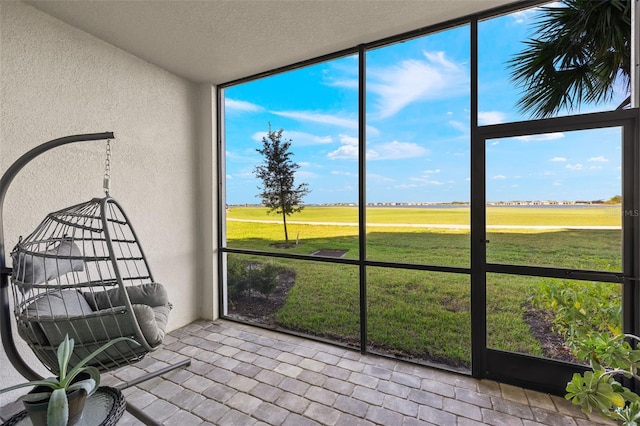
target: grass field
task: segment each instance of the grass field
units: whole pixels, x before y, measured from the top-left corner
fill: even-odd
[[[571,225],[620,226],[621,222],[620,206],[586,206],[582,207],[539,208],[517,207],[487,207],[487,225]],[[368,207],[366,211],[367,223],[397,224],[439,224],[468,225],[470,221],[470,207],[406,208]],[[301,212],[289,217],[287,221],[300,222],[348,222],[356,224],[358,220],[358,207],[320,207],[312,206],[306,208]],[[266,208],[254,207],[232,207],[227,210],[227,217],[237,219],[262,220],[272,220],[280,224],[282,218],[274,214],[267,214]]]
[[[445,273],[376,267],[369,267],[367,278],[368,340],[374,349],[413,358],[424,359],[467,369],[470,364],[470,278],[468,274]],[[275,317],[278,326],[355,344],[359,338],[359,307],[358,268],[354,266],[279,259],[271,259],[276,265],[295,271],[295,283]],[[367,259],[394,262],[470,267],[469,230],[459,229],[408,228],[393,225],[410,223],[467,224],[469,212],[466,208],[437,209],[371,208],[366,212],[369,223],[385,223],[389,226],[367,229]],[[562,230],[495,229],[488,233],[487,257],[489,262],[617,271],[621,269],[621,234],[619,230]],[[275,249],[272,244],[284,240],[282,224],[277,216],[267,216],[262,208],[234,208],[228,210],[229,218],[256,220],[272,219],[273,223],[227,221],[227,246],[231,247],[291,253],[308,254],[320,249],[346,250],[346,258],[358,259],[358,228],[354,226],[301,224],[292,222],[354,222],[357,218],[357,209],[347,207],[310,207],[290,218],[289,235],[294,239],[298,236],[300,245],[289,249]],[[490,347],[542,356],[544,351],[525,318],[528,299],[542,279],[491,274],[487,277],[488,343]],[[605,207],[546,209],[508,208],[488,208],[488,217],[495,225],[616,226],[620,223],[619,208]],[[256,257],[256,261],[265,263],[265,257]]]

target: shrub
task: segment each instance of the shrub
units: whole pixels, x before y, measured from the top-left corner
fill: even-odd
[[[234,256],[227,257],[227,290],[229,299],[232,300],[236,299],[244,294],[254,291],[266,296],[272,293],[276,287],[279,268],[272,263],[261,264],[245,259],[239,259]]]
[[[611,337],[621,333],[621,297],[619,291],[619,285],[613,284],[582,282],[564,280],[562,281],[543,281],[531,301],[536,308],[550,311],[553,315],[554,330],[563,335],[569,346],[575,349],[579,343],[586,340],[594,333],[608,333]]]
[[[620,376],[640,382],[638,371],[640,364],[640,350],[633,348],[629,341],[635,345],[640,339],[636,336],[621,334],[613,337],[606,333],[594,333],[591,337],[581,342],[577,342],[576,352],[581,358],[589,360],[592,370],[581,374],[575,373],[567,385],[565,398],[580,406],[582,411],[586,413],[596,412],[605,417],[618,421],[624,426],[637,426],[640,422],[640,397],[635,393],[617,381],[616,378]]]

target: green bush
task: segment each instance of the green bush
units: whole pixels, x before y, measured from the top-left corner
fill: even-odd
[[[538,288],[536,293],[531,299],[533,306],[539,309],[550,311],[553,315],[554,330],[563,335],[569,346],[575,349],[578,344],[586,340],[595,333],[607,333],[612,336],[621,334],[621,303],[620,286],[612,283],[595,283],[564,280],[562,281],[543,281]]]
[[[613,337],[606,333],[595,333],[590,337],[581,342],[577,342],[576,354],[581,358],[589,360],[592,371],[588,371],[582,374],[575,373],[571,381],[567,383],[565,398],[575,404],[580,406],[582,411],[586,413],[596,412],[603,416],[620,422],[624,426],[638,426],[640,422],[640,397],[617,380],[618,377],[624,377],[637,383],[640,379],[638,372],[640,365],[640,350],[633,347],[640,340],[637,336],[621,334]]]
[[[229,299],[232,301],[245,294],[254,291],[266,296],[272,293],[276,287],[279,268],[272,263],[261,264],[247,259],[239,259],[234,256],[227,257],[227,290]]]

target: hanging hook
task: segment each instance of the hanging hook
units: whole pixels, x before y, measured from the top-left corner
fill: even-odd
[[[103,182],[103,189],[108,197],[110,190],[110,182],[111,160],[111,139],[107,139],[106,146],[105,170]]]

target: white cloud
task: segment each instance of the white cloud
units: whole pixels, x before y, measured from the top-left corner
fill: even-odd
[[[358,159],[358,147],[351,145],[343,145],[336,150],[328,153],[327,157],[330,159]]]
[[[592,165],[594,166],[590,166],[589,169],[592,170],[602,169],[602,166],[598,166]]]
[[[493,179],[506,179],[506,176],[502,175],[496,175],[491,178]]]
[[[513,13],[510,15],[514,20],[516,24],[523,24],[530,20],[535,14],[538,10],[538,8],[534,8],[532,9],[526,9]]]
[[[425,170],[421,176],[417,177],[412,177],[408,179],[411,181],[418,182],[419,186],[436,185],[444,185],[445,182],[431,179],[431,174],[437,174],[441,172],[441,169],[434,169],[432,170]],[[449,183],[454,183],[454,181],[449,181]]]
[[[503,123],[506,119],[506,115],[502,112],[498,111],[478,111],[478,121],[479,125],[487,125]]]
[[[284,117],[295,119],[301,121],[307,121],[341,127],[354,130],[358,130],[358,120],[335,115],[326,114],[304,111],[271,111],[272,114]],[[367,126],[366,129],[367,133],[378,136],[379,132],[375,127]]]
[[[495,141],[490,144],[493,146],[495,146],[499,144],[501,142],[499,141]]]
[[[393,141],[389,143],[377,144],[367,150],[367,160],[393,160],[420,157],[429,154],[428,150],[414,143],[410,143]],[[326,156],[330,159],[358,159],[358,146],[349,143],[339,147],[337,150],[331,152]]]
[[[357,137],[353,137],[348,135],[342,134],[339,135],[339,136],[341,144],[356,145],[356,147],[359,143],[359,138]]]
[[[593,162],[608,162],[608,158],[607,160],[604,156],[598,156],[596,157],[592,157],[588,159],[588,161]]]
[[[521,136],[515,137],[515,139],[528,142],[535,141],[543,141],[554,140],[559,139],[564,137],[564,134],[561,132],[555,132],[553,133],[548,133],[544,134],[534,135]]]
[[[414,143],[393,141],[393,142],[376,145],[372,147],[372,151],[376,153],[376,155],[370,157],[369,151],[367,154],[367,159],[386,160],[393,160],[411,158],[423,156],[429,154],[428,150]]]
[[[442,185],[445,183],[440,181],[428,179],[427,177],[414,177],[410,178],[411,181],[415,181],[420,183],[423,185]]]
[[[560,186],[562,185],[561,181],[555,181],[551,184],[554,186]]]
[[[565,162],[568,160],[564,157],[554,157],[549,160],[549,161],[554,162]]]
[[[568,164],[564,167],[570,170],[581,170],[583,169],[583,165],[579,163],[575,164]]]
[[[394,115],[408,105],[419,100],[430,100],[450,97],[468,93],[469,87],[469,76],[467,68],[461,64],[457,64],[447,59],[444,52],[431,52],[423,51],[424,59],[412,59],[404,60],[392,66],[381,68],[372,68],[367,71],[367,88],[376,98],[377,118],[386,118]]]
[[[358,176],[350,172],[340,171],[335,170],[330,173],[334,175],[345,176]]]
[[[393,182],[395,179],[385,176],[377,174],[369,173],[367,173],[366,178],[367,176],[367,180],[371,180],[377,182]]]
[[[260,112],[264,110],[264,108],[258,105],[249,102],[231,99],[232,98],[225,98],[225,110],[229,111],[250,112]]]

